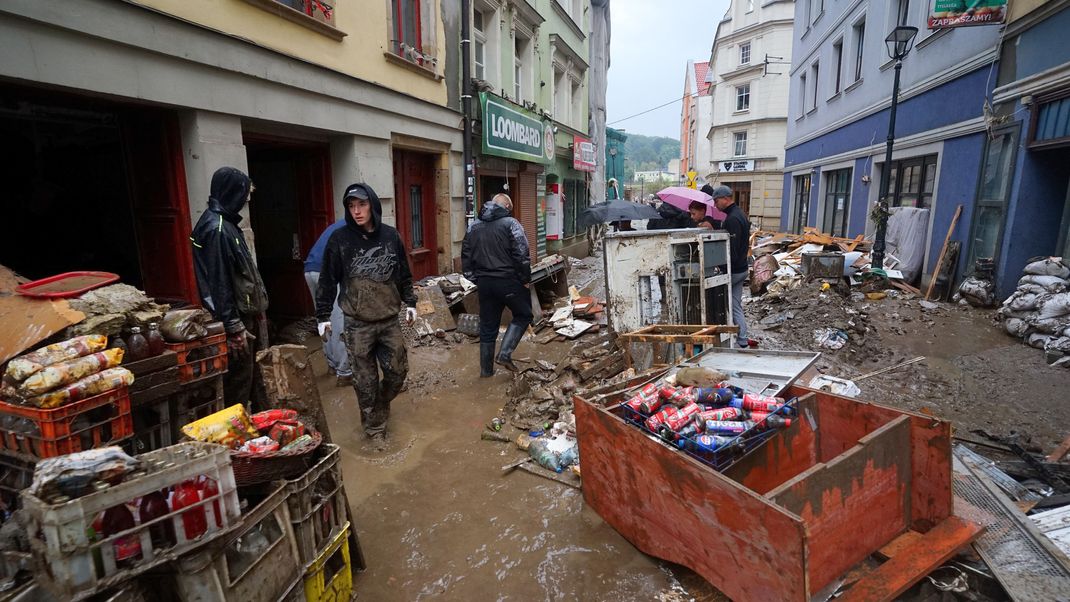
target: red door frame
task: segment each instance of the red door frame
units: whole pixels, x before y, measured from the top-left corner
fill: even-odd
[[[437,217],[435,175],[435,155],[414,151],[395,149],[393,155],[395,213],[397,228],[407,250],[414,280],[439,273],[437,235]],[[418,248],[413,248],[410,234],[411,230],[411,213],[408,208],[409,198],[408,187],[413,184],[421,185],[421,204],[423,244]]]

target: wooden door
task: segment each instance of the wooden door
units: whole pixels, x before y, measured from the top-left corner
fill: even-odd
[[[395,202],[395,211],[397,227],[408,253],[414,280],[438,274],[437,258],[434,155],[408,151],[394,150]]]
[[[131,109],[122,113],[121,126],[130,192],[133,209],[143,285],[147,294],[153,297],[188,301],[199,304],[199,296],[193,271],[192,252],[189,236],[192,230],[177,116],[168,112]]]

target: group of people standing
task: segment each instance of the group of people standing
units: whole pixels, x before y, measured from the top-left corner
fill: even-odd
[[[395,228],[382,223],[382,205],[374,190],[363,182],[349,185],[342,196],[343,218],[328,227],[313,246],[304,264],[306,282],[314,302],[318,333],[323,339],[326,358],[338,386],[354,386],[365,435],[377,444],[384,445],[391,401],[400,393],[408,373],[408,360],[400,319],[411,325],[417,316],[411,271],[402,239]],[[208,206],[191,233],[195,272],[202,305],[225,326],[230,363],[224,382],[226,403],[250,403],[255,365],[254,345],[263,350],[268,345],[264,314],[268,306],[267,292],[240,227],[242,208],[251,200],[255,188],[249,176],[236,168],[223,167],[213,175]],[[531,266],[527,236],[520,222],[512,217],[513,203],[508,194],[498,193],[489,200],[468,229],[462,245],[462,272],[477,285],[480,311],[480,378],[493,376],[496,364],[515,373],[512,355],[532,320]],[[691,214],[664,216],[670,227],[723,227],[731,236],[733,318],[741,328],[737,344],[747,346],[746,329],[742,309],[742,286],[746,277],[749,222],[744,212],[733,202],[730,188],[720,186],[707,192],[726,217],[720,225],[705,218],[705,205],[693,208]],[[512,317],[499,346],[497,342],[502,315],[507,307]]]

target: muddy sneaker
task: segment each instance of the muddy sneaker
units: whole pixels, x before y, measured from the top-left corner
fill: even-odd
[[[387,445],[387,438],[385,433],[381,432],[372,434],[368,438],[370,443],[372,447],[378,451],[382,451],[386,449]]]
[[[338,375],[336,379],[336,387],[347,387],[352,386],[353,381],[352,379],[352,375]]]

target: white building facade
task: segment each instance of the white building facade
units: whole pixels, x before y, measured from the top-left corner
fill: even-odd
[[[710,156],[710,148],[705,138],[710,126],[710,120],[712,116],[712,100],[708,78],[708,63],[688,60],[685,78],[685,96],[681,116],[681,158],[678,169],[684,176],[693,169],[696,173],[696,179],[700,186],[709,173]]]
[[[708,79],[712,102],[708,128],[702,132],[708,146],[709,166],[704,175],[707,181],[731,187],[737,203],[747,212],[754,227],[760,229],[775,229],[780,221],[783,185],[784,147],[787,130],[789,78],[788,73],[792,52],[794,1],[757,2],[752,0],[734,0],[718,26],[711,55]]]

